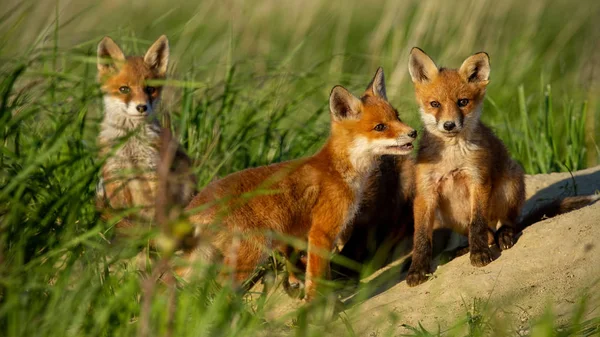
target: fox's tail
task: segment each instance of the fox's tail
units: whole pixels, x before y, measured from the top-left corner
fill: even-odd
[[[600,194],[592,194],[594,195],[567,197],[561,199],[557,199],[551,202],[538,207],[534,209],[522,219],[518,225],[518,230],[521,231],[526,228],[539,221],[572,211],[592,204],[599,200],[600,200]]]

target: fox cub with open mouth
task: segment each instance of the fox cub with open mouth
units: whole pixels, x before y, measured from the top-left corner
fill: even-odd
[[[234,285],[240,285],[268,255],[269,250],[288,251],[286,242],[269,233],[292,236],[308,241],[308,247],[305,290],[305,300],[312,300],[317,293],[317,284],[329,274],[329,262],[327,256],[331,251],[337,238],[347,224],[351,222],[357,211],[370,175],[382,155],[405,155],[411,152],[417,131],[401,122],[395,109],[387,102],[383,72],[380,67],[364,94],[359,99],[341,86],[334,87],[330,95],[331,132],[329,138],[321,150],[311,157],[240,171],[210,184],[193,199],[188,210],[205,205],[205,209],[189,218],[198,230],[199,246],[189,257],[200,256],[206,258],[221,257],[230,271]],[[273,192],[247,195],[261,189],[268,189]],[[209,243],[208,247],[202,248],[202,241]]]

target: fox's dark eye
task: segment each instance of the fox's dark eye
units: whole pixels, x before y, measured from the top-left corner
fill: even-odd
[[[464,106],[468,105],[469,101],[468,99],[459,99],[457,103],[459,107],[466,107]]]
[[[386,125],[384,124],[377,124],[374,128],[375,131],[379,131],[380,132],[385,130],[386,129]]]
[[[430,104],[433,108],[438,108],[442,105],[437,101],[431,101]]]
[[[151,95],[152,94],[156,91],[156,88],[151,86],[147,86],[145,89],[146,93]]]
[[[120,93],[125,94],[129,94],[130,92],[130,88],[127,86],[121,86],[119,89]]]

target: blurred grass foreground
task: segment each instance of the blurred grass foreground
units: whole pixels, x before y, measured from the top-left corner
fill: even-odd
[[[102,111],[96,78],[96,44],[108,34],[130,55],[142,53],[161,33],[170,37],[171,53],[169,88],[163,96],[163,111],[170,113],[175,134],[193,159],[201,187],[213,179],[238,170],[308,155],[317,150],[327,136],[329,124],[327,97],[332,86],[339,84],[360,93],[377,66],[385,68],[389,99],[409,125],[421,127],[407,68],[409,48],[419,46],[443,66],[458,67],[465,57],[482,50],[491,55],[492,73],[483,118],[497,133],[529,174],[575,170],[596,165],[599,157],[600,79],[600,1],[588,0],[575,3],[566,0],[378,1],[174,1],[152,0],[61,1],[5,0],[0,7],[0,202],[0,336],[123,336],[137,334],[141,290],[138,271],[127,262],[137,251],[132,246],[116,253],[109,242],[113,224],[102,222],[94,208],[94,190],[101,162],[95,140]],[[176,336],[220,336],[288,334],[318,336],[335,330],[310,326],[304,319],[266,322],[261,302],[233,296],[227,289],[216,290],[208,278],[178,287],[173,331]],[[167,329],[168,294],[158,289],[151,304],[152,334],[163,335]],[[352,332],[351,322],[346,322],[345,334]]]

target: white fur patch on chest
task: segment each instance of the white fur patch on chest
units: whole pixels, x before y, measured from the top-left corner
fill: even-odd
[[[463,233],[470,220],[471,199],[470,196],[470,182],[480,176],[479,167],[474,159],[474,152],[480,150],[479,146],[475,144],[466,142],[462,139],[455,139],[451,144],[447,144],[439,153],[439,160],[430,168],[428,180],[429,186],[439,197],[436,209],[436,217],[439,224],[443,227],[452,227],[455,231]]]
[[[431,172],[430,181],[436,185],[453,180],[454,177],[465,174],[472,177],[477,177],[479,174],[476,163],[471,160],[473,152],[477,151],[481,148],[476,144],[470,143],[462,139],[458,139],[451,145],[447,146],[441,151],[439,155],[441,159],[435,166]]]
[[[105,99],[105,114],[101,126],[101,131],[99,137],[102,146],[117,147],[115,154],[106,161],[105,168],[110,171],[116,171],[125,169],[146,172],[156,170],[157,166],[159,153],[156,146],[160,136],[160,129],[157,123],[145,118],[141,118],[129,116],[111,106],[110,101]]]
[[[112,157],[108,159],[105,165],[106,169],[110,171],[116,171],[125,170],[129,174],[139,174],[153,172],[157,169],[159,157],[158,149],[157,149],[146,142],[141,141],[138,139],[130,139],[120,148],[116,152]]]

